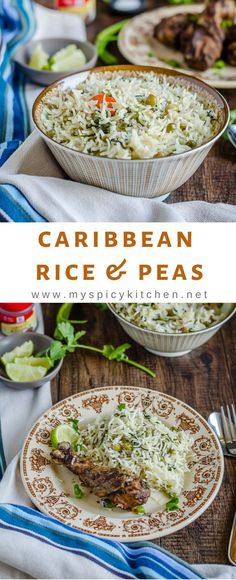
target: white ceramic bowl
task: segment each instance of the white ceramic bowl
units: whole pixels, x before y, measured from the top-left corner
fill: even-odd
[[[174,333],[162,333],[141,328],[129,322],[116,312],[112,304],[107,304],[108,307],[115,316],[126,333],[135,341],[152,353],[160,356],[171,357],[176,357],[184,355],[199,347],[209,340],[236,312],[236,304],[225,303],[223,307],[225,311],[225,318],[221,321],[213,325],[209,328],[195,332],[178,334]]]
[[[125,195],[148,198],[166,196],[172,191],[178,188],[190,178],[201,164],[213,145],[226,129],[229,118],[229,109],[225,100],[216,90],[197,78],[170,69],[146,67],[127,65],[121,65],[110,67],[100,67],[81,73],[67,77],[46,88],[37,98],[33,106],[33,121],[40,134],[61,166],[71,179]],[[221,113],[222,120],[217,135],[204,144],[189,151],[179,154],[166,157],[141,160],[125,160],[94,156],[82,153],[58,143],[44,133],[40,120],[40,115],[42,107],[42,99],[53,87],[60,86],[64,89],[74,87],[85,80],[92,71],[104,72],[111,71],[135,71],[154,72],[158,75],[164,74],[170,77],[179,77],[182,83],[191,83],[195,91],[203,91],[217,102]]]

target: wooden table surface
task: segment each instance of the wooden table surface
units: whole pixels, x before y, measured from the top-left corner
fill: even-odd
[[[190,180],[169,196],[167,204],[179,201],[202,200],[210,202],[219,202],[235,204],[236,182],[236,166],[235,162],[236,158],[235,151],[231,145],[222,139],[220,139],[213,148],[204,162]],[[95,21],[88,26],[88,38],[93,42],[99,31],[117,21],[124,19],[126,15],[118,15],[111,12],[106,4],[100,0],[98,0],[97,7],[97,17]],[[236,108],[236,90],[221,91],[229,104],[230,108]],[[149,0],[148,5],[149,10],[168,3],[158,0]],[[117,55],[121,64],[127,62],[114,46],[111,45],[111,51]]]
[[[128,338],[132,346],[130,353],[134,359],[156,371],[156,378],[152,379],[142,372],[124,363],[111,362],[99,356],[83,351],[76,351],[65,359],[61,372],[52,384],[52,394],[54,403],[75,393],[104,385],[133,385],[155,389],[177,397],[193,407],[206,418],[212,410],[219,410],[222,403],[233,402],[235,398],[236,358],[236,318],[228,323],[207,343],[184,357],[172,358],[157,357],[149,353]],[[236,507],[236,460],[226,457],[224,479],[220,492],[208,510],[196,521],[181,531],[157,541],[158,544],[191,563],[227,563],[227,547],[234,511]],[[94,305],[85,305],[75,305],[73,313],[77,318],[88,320],[86,342],[91,344],[100,346],[111,342],[115,347],[128,339],[111,312],[102,312]],[[44,305],[45,328],[46,334],[53,335],[58,304]]]

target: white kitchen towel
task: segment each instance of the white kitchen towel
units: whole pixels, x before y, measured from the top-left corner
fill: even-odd
[[[95,187],[71,181],[67,178],[47,147],[35,130],[0,169],[0,207],[8,216],[12,213],[12,221],[19,221],[86,222],[94,221],[165,222],[229,222],[236,221],[236,206],[221,203],[213,204],[201,201],[185,202],[169,204],[163,203],[156,198],[152,199],[128,197]]]

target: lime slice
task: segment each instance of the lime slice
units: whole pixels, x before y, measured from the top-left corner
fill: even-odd
[[[77,50],[77,48],[75,44],[70,44],[55,53],[50,57],[50,65],[54,64],[66,58],[72,54]]]
[[[76,444],[78,439],[78,436],[76,432],[72,426],[68,424],[60,424],[51,431],[50,435],[52,447],[57,448],[59,444],[59,443],[66,442],[70,443],[72,446]]]
[[[47,371],[46,367],[37,366],[35,367],[26,365],[11,363],[6,364],[6,372],[8,376],[12,381],[19,382],[30,382],[41,379],[46,375]]]
[[[44,66],[48,65],[48,60],[49,56],[44,50],[41,43],[38,43],[33,53],[32,54],[30,59],[28,63],[28,66],[38,70],[42,70]]]
[[[16,357],[13,362],[18,365],[26,365],[35,367],[40,366],[46,368],[48,371],[52,366],[52,365],[50,361],[47,357],[36,357],[32,356],[30,357],[26,357],[20,358]]]
[[[34,345],[32,341],[30,339],[29,341],[25,341],[21,346],[17,347],[10,351],[5,353],[1,358],[1,362],[5,365],[14,361],[16,357],[21,357],[19,358],[26,357],[30,357],[32,354],[34,349]]]
[[[55,72],[62,72],[68,70],[72,70],[78,68],[84,64],[86,63],[86,58],[83,52],[79,49],[75,50],[72,54],[61,60],[60,60],[51,66],[51,70]]]

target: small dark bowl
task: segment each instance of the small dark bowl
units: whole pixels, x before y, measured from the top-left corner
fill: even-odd
[[[72,73],[85,71],[95,66],[97,59],[97,52],[95,46],[86,41],[80,41],[69,38],[45,38],[43,39],[35,40],[19,47],[14,53],[12,59],[30,79],[33,82],[40,85],[47,86]],[[70,44],[74,44],[84,52],[86,59],[86,63],[83,65],[72,70],[57,72],[40,70],[30,67],[28,63],[38,43],[41,43],[43,48],[50,56]]]
[[[34,353],[41,352],[49,347],[53,339],[43,334],[31,332],[24,333],[17,333],[13,335],[8,336],[0,339],[0,358],[6,353],[14,349],[15,347],[20,346],[26,341],[31,340],[34,344]],[[27,382],[20,382],[14,381],[8,378],[5,372],[2,364],[0,364],[0,380],[5,386],[13,388],[19,390],[32,389],[40,387],[45,383],[51,381],[58,373],[62,365],[63,360],[61,359],[60,361],[56,362],[54,367],[42,378],[38,380]]]

